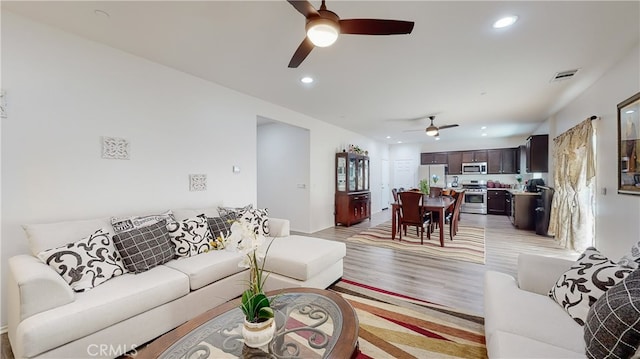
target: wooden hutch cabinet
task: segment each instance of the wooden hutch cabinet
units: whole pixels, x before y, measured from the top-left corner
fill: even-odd
[[[360,222],[365,219],[370,219],[371,211],[370,176],[369,161],[369,157],[364,155],[346,152],[336,153],[335,207],[335,226],[341,224],[347,226]]]

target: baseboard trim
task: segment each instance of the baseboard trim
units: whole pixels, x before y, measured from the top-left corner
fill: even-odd
[[[5,325],[5,326],[0,327],[0,334],[3,334],[7,332],[8,330],[8,326]]]

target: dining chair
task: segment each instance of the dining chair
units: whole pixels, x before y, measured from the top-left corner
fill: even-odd
[[[461,192],[457,192],[457,196],[456,200],[454,204],[454,209],[449,216],[448,221],[450,228],[450,239],[453,240],[453,237],[457,234],[458,230],[458,225],[460,217],[460,210],[463,197]]]
[[[429,193],[429,197],[437,197],[442,196],[443,188],[439,187],[430,187]]]
[[[395,203],[398,203],[398,190],[395,188],[394,187],[391,191],[393,196],[393,199]]]
[[[430,212],[424,210],[423,203],[423,194],[420,192],[407,191],[399,193],[400,201],[400,217],[399,222],[400,242],[402,239],[402,234],[403,230],[406,237],[407,226],[415,226],[417,235],[420,235],[421,245],[423,242],[425,228],[427,228],[427,238],[430,239],[430,227],[431,219]]]

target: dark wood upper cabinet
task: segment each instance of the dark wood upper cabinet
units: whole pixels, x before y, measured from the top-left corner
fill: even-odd
[[[462,162],[464,163],[477,162],[487,162],[488,157],[487,150],[475,150],[473,151],[463,151],[462,154]]]
[[[535,135],[528,138],[525,145],[526,157],[526,171],[530,173],[535,172],[541,172],[545,173],[548,172],[548,135]]]
[[[506,148],[508,149],[503,149],[502,154],[502,173],[509,174],[515,174],[520,173],[519,167],[519,163],[520,153],[518,148]]]
[[[495,149],[487,150],[488,162],[487,170],[488,174],[514,174],[519,173],[519,148],[506,148],[504,149]]]
[[[448,152],[448,174],[455,175],[462,174],[462,152],[456,151],[454,152]]]
[[[432,153],[421,153],[421,165],[442,164],[448,164],[447,156],[447,152],[434,152]]]

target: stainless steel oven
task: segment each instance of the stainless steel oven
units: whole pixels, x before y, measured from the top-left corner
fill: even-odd
[[[472,163],[462,163],[462,174],[487,174],[487,163],[485,162],[476,162]]]
[[[486,182],[482,180],[473,180],[462,183],[462,186],[465,190],[463,197],[463,201],[461,205],[460,211],[466,213],[487,214],[487,197]]]
[[[463,201],[460,208],[461,212],[468,213],[487,214],[487,194],[486,190],[469,190],[464,192],[464,196]]]

